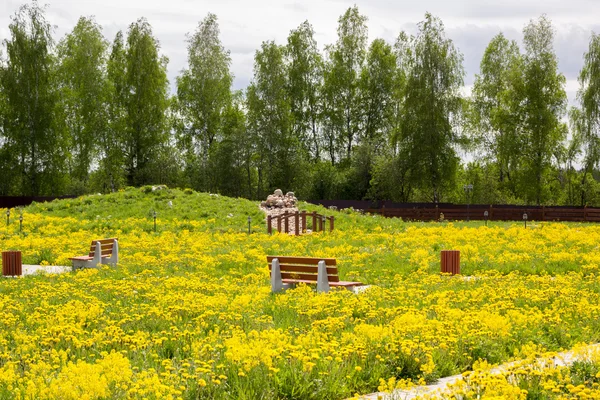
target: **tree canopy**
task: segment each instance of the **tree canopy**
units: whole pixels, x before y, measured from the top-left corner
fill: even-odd
[[[73,29],[57,41],[44,8],[33,2],[16,9],[0,52],[0,174],[11,178],[0,180],[0,195],[55,195],[117,190],[125,186],[161,183],[250,198],[262,198],[276,188],[293,191],[301,198],[450,202],[465,201],[463,185],[474,184],[471,202],[502,203],[600,205],[600,38],[592,33],[588,50],[584,55],[576,107],[567,110],[565,83],[554,48],[554,30],[549,18],[541,15],[524,26],[521,47],[500,32],[488,43],[470,93],[465,89],[463,55],[448,36],[440,19],[427,12],[413,35],[400,31],[394,43],[368,36],[368,18],[354,5],[340,15],[335,43],[318,43],[319,31],[307,20],[290,31],[284,44],[266,39],[254,55],[253,75],[247,87],[234,89],[231,53],[222,39],[217,16],[209,13],[181,43],[187,47],[187,63],[170,87],[167,77],[168,62],[148,20],[140,18],[113,38],[106,38],[100,25],[92,17],[81,17]]]

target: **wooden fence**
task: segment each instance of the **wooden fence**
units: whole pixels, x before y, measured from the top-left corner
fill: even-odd
[[[306,211],[289,213],[287,211],[282,214],[273,216],[269,215],[267,217],[267,233],[272,234],[274,227],[278,232],[289,233],[293,233],[297,235],[304,233],[309,229],[308,222],[312,222],[310,228],[313,232],[326,231],[327,221],[329,221],[329,226],[330,232],[334,230],[334,216],[326,216],[315,212],[307,213]]]
[[[22,206],[27,206],[34,202],[47,202],[52,201],[56,199],[64,199],[75,198],[78,196],[70,195],[64,196],[45,196],[47,197],[39,196],[0,196],[0,208],[10,208]]]
[[[376,214],[388,217],[398,217],[404,220],[427,221],[440,220],[443,214],[443,219],[452,221],[459,220],[522,221],[526,213],[528,221],[562,221],[585,222],[600,222],[600,208],[592,207],[550,206],[524,206],[502,205],[472,205],[438,204],[440,205],[419,203],[417,204],[384,202],[380,203],[365,201],[343,201],[336,204],[336,201],[329,200],[327,201],[309,201],[312,203],[340,209],[348,207],[351,202],[353,208],[359,209],[367,213]]]
[[[379,214],[388,217],[399,217],[405,220],[429,221],[442,219],[451,221],[460,220],[519,221],[525,219],[525,214],[527,220],[542,221],[563,221],[586,222],[600,222],[600,208],[590,208],[586,207],[578,208],[548,207],[514,207],[492,206],[480,207],[482,206],[472,207],[462,206],[458,207],[403,208],[396,208],[366,209],[365,212],[373,214]]]

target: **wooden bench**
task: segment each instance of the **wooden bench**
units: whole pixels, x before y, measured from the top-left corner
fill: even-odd
[[[340,281],[336,264],[336,259],[330,258],[297,257],[281,256],[267,256],[271,279],[272,292],[275,292],[292,287],[299,283],[317,284],[317,292],[328,292],[330,287],[343,287],[351,290],[355,287],[364,285],[360,282],[356,282]]]
[[[82,268],[95,268],[100,264],[109,264],[114,266],[118,261],[118,238],[111,238],[107,239],[92,240],[89,253],[87,256],[78,256],[69,259],[73,262],[73,269]]]

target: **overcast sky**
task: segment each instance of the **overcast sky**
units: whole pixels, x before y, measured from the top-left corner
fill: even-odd
[[[56,28],[54,36],[57,41],[73,28],[80,16],[93,16],[103,28],[105,37],[111,42],[118,30],[126,31],[129,24],[141,17],[146,17],[153,27],[154,34],[160,42],[162,53],[169,58],[168,73],[172,88],[178,74],[186,63],[186,51],[185,34],[193,31],[209,11],[218,16],[223,44],[231,53],[235,89],[245,88],[251,79],[254,54],[264,40],[273,40],[283,45],[290,31],[306,19],[314,26],[319,47],[335,42],[338,17],[356,3],[362,13],[368,17],[369,40],[380,37],[392,43],[401,30],[414,33],[426,10],[441,18],[445,25],[447,34],[464,55],[467,75],[465,81],[467,93],[477,71],[484,49],[494,35],[501,31],[509,38],[521,41],[522,29],[529,20],[545,13],[552,19],[556,31],[555,46],[561,71],[566,76],[569,99],[573,102],[578,85],[577,78],[588,43],[591,32],[600,32],[600,0],[423,0],[419,1],[391,0],[350,1],[340,0],[224,0],[216,1],[194,0],[46,0],[40,0],[40,4],[48,3],[47,18]],[[7,39],[10,17],[25,0],[0,0],[0,40]]]

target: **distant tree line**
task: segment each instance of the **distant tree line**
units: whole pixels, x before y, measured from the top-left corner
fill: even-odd
[[[276,188],[295,191],[300,198],[327,199],[384,199],[396,201],[466,202],[464,185],[473,184],[470,203],[503,203],[600,205],[600,36],[592,34],[579,78],[578,107],[568,110],[564,76],[560,73],[553,45],[554,30],[547,16],[528,22],[523,31],[523,49],[499,33],[488,45],[469,98],[460,93],[464,85],[463,56],[446,35],[441,20],[427,13],[414,37],[402,31],[393,44],[379,38],[368,43],[366,19],[355,5],[338,18],[338,41],[319,50],[312,25],[307,20],[291,31],[285,45],[265,40],[255,54],[253,79],[245,91],[233,91],[230,53],[222,44],[216,15],[209,14],[187,38],[188,64],[176,79],[177,94],[171,94],[166,72],[167,62],[148,22],[142,17],[108,43],[95,19],[82,16],[73,30],[56,43],[44,9],[35,2],[19,7],[12,19],[0,58],[0,195],[52,195],[115,191],[126,186],[160,183],[261,200]],[[458,155],[472,154],[467,163]]]

